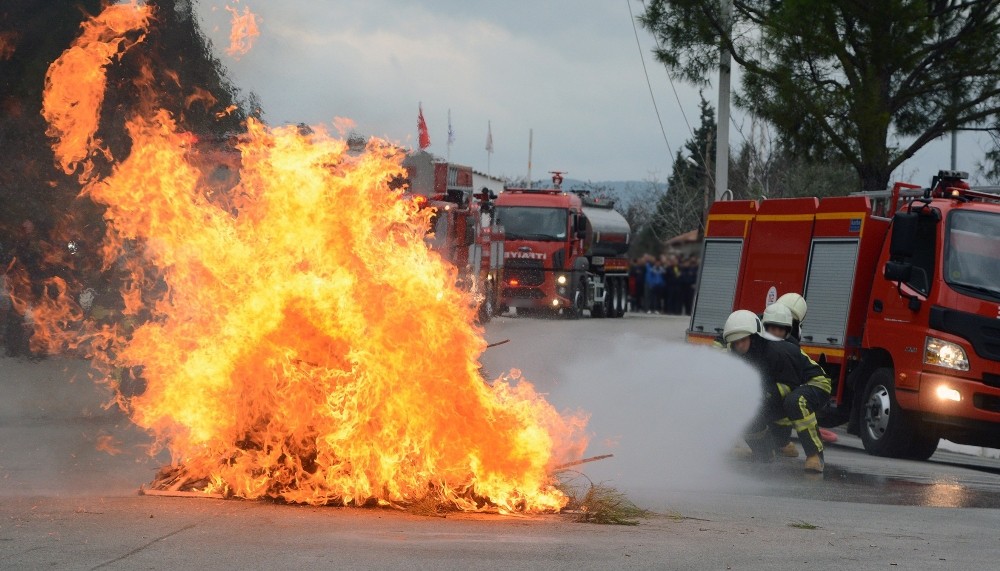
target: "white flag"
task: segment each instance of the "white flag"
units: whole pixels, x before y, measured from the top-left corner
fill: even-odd
[[[488,130],[485,149],[490,153],[494,152],[493,151],[493,142],[491,130],[491,125],[488,121]]]

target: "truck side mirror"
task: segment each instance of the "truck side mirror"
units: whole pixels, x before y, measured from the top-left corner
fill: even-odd
[[[892,231],[890,243],[890,256],[892,259],[909,258],[914,254],[914,245],[916,242],[919,219],[919,214],[911,212],[902,212],[894,215],[892,223]]]
[[[896,282],[908,282],[911,277],[913,267],[911,263],[905,262],[898,262],[888,261],[884,269],[884,277],[888,280]]]

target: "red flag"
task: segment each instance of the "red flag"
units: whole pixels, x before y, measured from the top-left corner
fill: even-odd
[[[422,150],[427,148],[431,143],[426,123],[422,111],[422,104],[418,104],[418,138],[419,148]]]

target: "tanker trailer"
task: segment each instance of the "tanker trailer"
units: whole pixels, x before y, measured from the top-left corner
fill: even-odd
[[[501,292],[501,308],[510,307],[517,308],[518,313],[557,313],[570,318],[578,318],[587,310],[592,317],[622,317],[626,312],[628,262],[624,255],[628,248],[630,231],[628,223],[610,204],[589,199],[584,192],[567,192],[557,187],[546,189],[507,188],[496,200],[496,220],[504,231],[504,277]]]

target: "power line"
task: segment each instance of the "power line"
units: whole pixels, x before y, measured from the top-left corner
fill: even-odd
[[[672,161],[674,156],[672,149],[668,140],[662,120],[656,101],[647,69],[644,59],[644,55],[638,34],[634,16],[631,7],[630,0],[626,0],[628,7],[631,20],[643,70],[659,126]]]
[[[676,100],[683,119],[688,130],[690,136],[694,136],[693,130],[685,113],[671,75],[668,73],[667,75],[671,88]],[[662,48],[659,39],[654,32],[653,36],[658,50]],[[645,1],[641,0],[644,12],[646,10]],[[632,13],[630,3],[629,5],[630,16]],[[633,28],[635,29],[634,17],[633,19]],[[643,67],[645,71],[645,64],[643,61]],[[637,44],[638,42],[638,35],[637,37]],[[647,76],[647,83],[648,81],[648,74]]]

